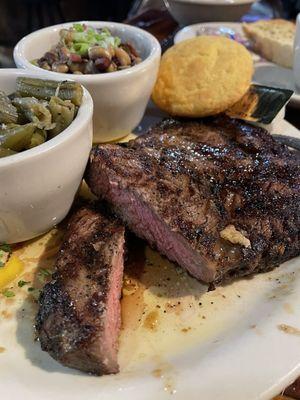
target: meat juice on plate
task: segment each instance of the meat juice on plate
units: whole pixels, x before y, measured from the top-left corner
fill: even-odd
[[[226,336],[226,332],[234,327],[238,331],[241,324],[240,315],[245,312],[245,304],[251,316],[247,320],[247,329],[259,332],[257,321],[252,321],[251,313],[263,298],[267,298],[274,303],[286,293],[287,287],[292,290],[291,280],[296,276],[285,267],[285,271],[278,269],[267,274],[257,276],[250,281],[246,280],[237,281],[229,285],[207,292],[208,287],[200,283],[138,240],[132,244],[136,250],[126,264],[123,288],[122,309],[122,327],[119,343],[119,355],[120,373],[140,374],[144,372],[161,381],[164,388],[170,392],[176,391],[176,356],[186,352],[193,352],[193,348],[210,345],[215,346],[222,342]],[[0,310],[0,337],[1,357],[12,350],[16,355],[26,351],[28,361],[42,368],[55,368],[63,371],[64,367],[60,366],[45,353],[41,351],[39,343],[35,342],[34,321],[37,310],[37,301],[38,289],[42,287],[49,278],[62,240],[63,227],[50,232],[42,237],[24,244],[13,250],[13,255],[19,258],[24,264],[24,272],[9,287],[15,294],[9,299],[1,295]],[[18,286],[19,280],[27,282],[23,287]]]

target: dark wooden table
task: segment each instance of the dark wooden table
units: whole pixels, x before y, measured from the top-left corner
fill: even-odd
[[[178,25],[167,11],[151,10],[144,10],[144,11],[127,22],[131,24],[147,30],[157,37],[161,44],[163,50],[171,45],[174,34],[178,29]],[[281,400],[296,399],[300,400],[300,377],[281,394],[272,400]],[[287,106],[285,119],[300,130],[300,114],[299,110],[291,107],[292,106]]]

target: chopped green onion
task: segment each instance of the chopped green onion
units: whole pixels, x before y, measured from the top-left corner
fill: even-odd
[[[10,298],[15,296],[15,293],[12,291],[10,290],[6,290],[2,293],[5,297]]]
[[[48,277],[52,275],[51,272],[47,269],[41,268],[38,273],[41,275],[46,276],[44,277]]]
[[[38,272],[38,278],[41,283],[43,283],[52,275],[50,271],[46,269],[40,269]]]
[[[20,287],[20,288],[30,283],[29,281],[20,280],[19,282],[18,280],[18,287]]]
[[[73,35],[73,42],[78,43],[82,43],[87,41],[87,36],[85,32],[75,32]]]
[[[0,250],[5,251],[3,252],[11,253],[12,251],[11,246],[9,244],[3,243],[4,244],[0,244]]]
[[[93,46],[98,45],[106,49],[111,46],[114,47],[118,47],[121,43],[121,38],[112,36],[111,32],[107,28],[103,28],[99,31],[91,27],[87,29],[81,24],[73,24],[73,29],[74,31],[72,37],[72,43],[69,44],[69,50],[72,52],[83,56],[87,54],[89,48]]]
[[[11,253],[11,248],[10,246],[6,244],[2,244],[1,246],[0,244],[0,268],[4,267],[9,258],[9,257]]]
[[[121,43],[121,39],[119,37],[115,37],[115,40],[114,47],[119,47]]]
[[[83,25],[78,23],[74,23],[73,26],[74,30],[76,30],[78,32],[83,32],[84,30],[84,29]]]
[[[86,43],[75,43],[73,47],[75,51],[75,53],[76,53],[82,56],[86,55],[88,52],[88,48],[89,50],[90,45]]]

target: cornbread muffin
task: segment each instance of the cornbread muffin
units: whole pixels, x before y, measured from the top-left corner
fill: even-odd
[[[253,72],[253,63],[251,55],[244,46],[230,39],[219,36],[200,36],[179,43],[168,49],[162,57],[157,81],[153,90],[152,97],[157,106],[174,116],[193,117],[202,117],[216,114],[224,111],[238,101],[247,91],[250,85]]]

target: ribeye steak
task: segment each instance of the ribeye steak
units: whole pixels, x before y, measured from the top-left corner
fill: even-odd
[[[135,234],[148,241],[150,245],[169,258],[188,270],[190,274],[203,281],[217,283],[230,278],[268,270],[291,258],[300,254],[300,165],[288,148],[276,142],[266,130],[224,116],[192,121],[166,120],[146,134],[124,145],[113,144],[96,146],[92,151],[85,178],[93,192],[110,203],[115,211]]]
[[[48,352],[55,359],[67,366],[99,375],[118,372],[117,352],[118,346],[118,338],[121,320],[120,315],[120,301],[123,272],[123,260],[124,228],[117,219],[103,211],[90,206],[83,206],[71,219],[56,264],[56,270],[50,283],[46,284],[41,294],[39,301],[40,308],[36,320],[36,328],[42,349]]]

